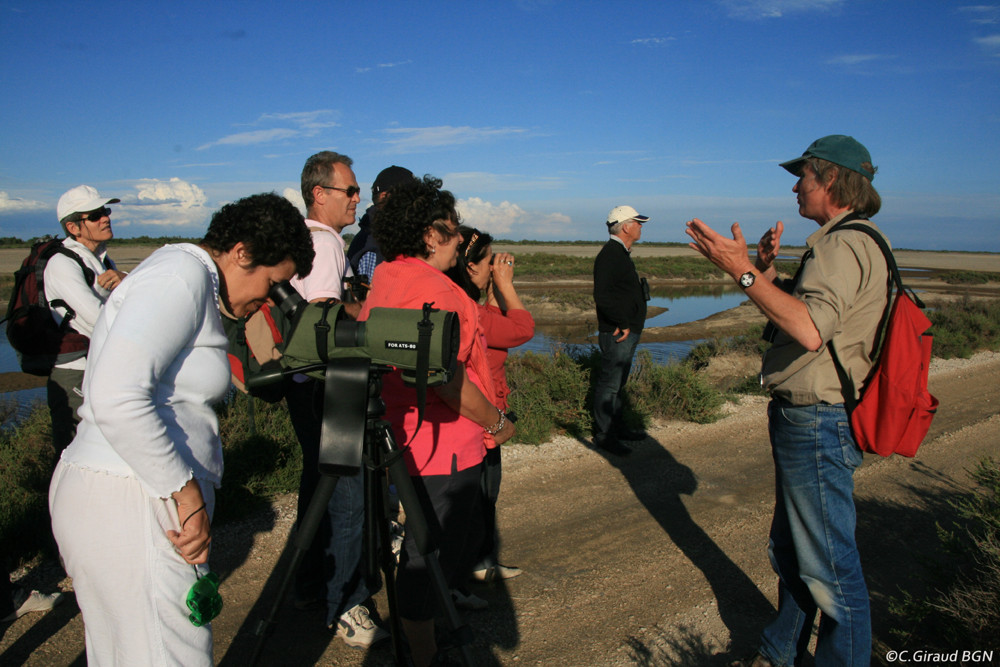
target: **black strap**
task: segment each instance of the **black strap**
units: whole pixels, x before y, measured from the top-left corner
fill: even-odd
[[[316,346],[318,357],[323,363],[329,363],[328,350],[328,338],[333,327],[328,321],[328,317],[330,310],[339,303],[333,299],[328,299],[323,303],[321,316],[314,325]]]
[[[417,326],[418,330],[417,357],[415,373],[415,386],[418,414],[418,420],[417,425],[406,446],[413,442],[414,437],[421,427],[426,400],[429,366],[429,351],[434,325],[430,318],[430,314],[435,311],[432,303],[423,303],[423,317]]]
[[[801,256],[800,263],[795,273],[791,279],[786,281],[782,281],[778,286],[785,292],[790,294],[798,283],[806,263],[814,254],[813,250],[810,246]],[[768,321],[761,336],[762,340],[773,343],[779,330],[777,326],[770,321]],[[840,229],[843,224],[856,220],[865,220],[862,216],[857,213],[852,211],[842,220],[835,225],[828,233]]]

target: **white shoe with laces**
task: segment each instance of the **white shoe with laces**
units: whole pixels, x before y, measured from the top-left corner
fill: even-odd
[[[341,639],[349,646],[355,648],[365,648],[390,637],[390,633],[374,623],[370,616],[368,609],[364,606],[359,604],[341,615],[337,622],[335,635]]]

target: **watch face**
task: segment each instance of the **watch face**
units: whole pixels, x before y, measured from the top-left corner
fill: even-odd
[[[755,281],[755,276],[752,272],[747,272],[740,276],[740,285],[745,288],[747,288],[753,285]]]

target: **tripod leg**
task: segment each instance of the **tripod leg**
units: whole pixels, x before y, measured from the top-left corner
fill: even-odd
[[[376,520],[366,528],[372,543],[367,566],[374,577],[376,566],[381,566],[389,608],[390,628],[393,645],[393,654],[397,665],[402,665],[405,654],[403,642],[403,633],[398,610],[397,590],[395,580],[395,561],[392,551],[392,537],[389,527],[390,518],[387,512],[385,499],[388,492],[388,483],[386,472],[379,467],[381,458],[378,452],[374,452],[376,467],[374,471],[366,467],[367,480],[366,495],[367,507],[371,508],[371,516]]]
[[[317,530],[327,511],[327,507],[338,482],[339,476],[322,475],[306,512],[299,524],[292,541],[294,552],[267,617],[259,622],[254,632],[258,639],[249,662],[250,667],[256,664],[266,640],[272,629],[281,604],[303,557],[313,541]]]
[[[463,624],[450,593],[445,575],[438,559],[437,551],[433,544],[429,533],[427,521],[404,461],[393,437],[390,424],[380,420],[378,439],[384,451],[384,457],[391,480],[395,484],[400,501],[406,513],[406,531],[414,539],[419,553],[423,556],[435,588],[440,607],[444,611],[445,621],[460,650],[463,663],[470,667],[475,663],[470,646],[473,639],[471,628]]]

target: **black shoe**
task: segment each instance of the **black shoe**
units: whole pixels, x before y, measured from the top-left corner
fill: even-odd
[[[639,441],[644,440],[647,436],[646,432],[642,430],[621,429],[621,430],[616,431],[617,438],[621,440],[632,441]]]
[[[628,456],[632,450],[627,446],[622,443],[614,436],[597,439],[599,438],[594,438],[594,444],[596,448],[601,449],[609,453],[620,456]]]

